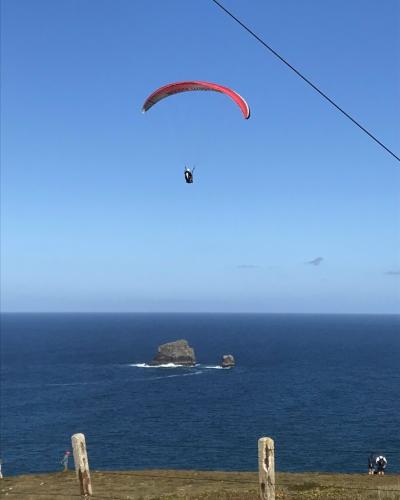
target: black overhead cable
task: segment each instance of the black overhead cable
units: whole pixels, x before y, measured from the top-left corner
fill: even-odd
[[[292,65],[248,27],[227,9],[217,0],[211,0],[243,28],[267,49],[271,52],[280,60],[293,71],[324,98],[338,110],[349,119],[372,139],[383,148],[398,161],[400,162],[400,158],[377,138],[349,114],[337,104],[328,96]]]

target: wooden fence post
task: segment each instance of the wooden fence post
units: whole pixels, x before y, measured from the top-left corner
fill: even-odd
[[[80,486],[81,495],[88,496],[86,495],[92,496],[92,488],[86,447],[85,438],[83,434],[79,433],[73,435],[71,439],[72,443],[74,460],[76,473]]]
[[[271,438],[263,437],[258,440],[258,453],[259,475],[260,497],[261,500],[275,500],[275,467],[274,446],[274,442]]]

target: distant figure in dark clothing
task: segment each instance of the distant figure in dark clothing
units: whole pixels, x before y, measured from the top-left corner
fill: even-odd
[[[373,475],[374,473],[375,458],[373,453],[371,453],[368,458],[368,473],[369,475]]]
[[[376,473],[379,475],[384,475],[384,471],[387,465],[387,461],[385,457],[381,455],[377,457],[375,462],[376,464]]]

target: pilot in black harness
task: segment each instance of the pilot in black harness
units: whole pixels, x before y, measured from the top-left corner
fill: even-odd
[[[195,167],[191,170],[187,167],[185,167],[184,174],[185,179],[186,183],[193,183],[193,173],[195,169]]]

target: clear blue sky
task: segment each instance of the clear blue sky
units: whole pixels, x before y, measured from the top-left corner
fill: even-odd
[[[210,311],[305,312],[399,312],[400,290],[400,164],[328,104],[209,1],[69,0],[2,0],[2,275],[2,311]],[[398,154],[400,150],[399,118],[400,114],[400,12],[398,0],[268,1],[225,0],[225,5]],[[160,85],[186,79],[213,81],[232,87],[248,100],[253,114],[247,122],[227,96],[210,93],[193,93],[170,97],[144,115],[139,111],[146,96]],[[186,186],[182,176],[184,164],[197,164],[195,184]],[[322,256],[319,266],[304,263]]]

